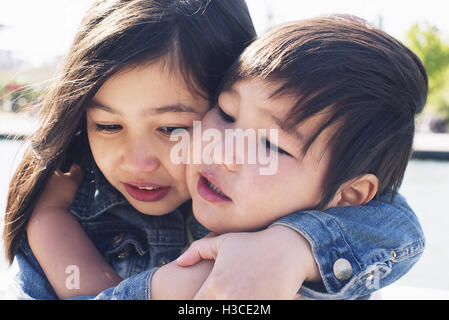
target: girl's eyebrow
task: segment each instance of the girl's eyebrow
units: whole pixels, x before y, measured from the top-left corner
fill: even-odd
[[[143,116],[159,114],[170,113],[188,113],[201,114],[193,107],[188,105],[182,104],[177,104],[173,105],[169,105],[163,106],[156,108],[149,108],[145,110]],[[106,105],[102,103],[95,99],[92,99],[87,108],[96,108],[114,114],[121,115],[121,113],[113,108]]]
[[[197,114],[201,113],[199,112],[194,108],[190,106],[183,104],[176,104],[174,105],[161,106],[161,107],[155,109],[151,109],[149,112],[153,114],[174,113],[193,113]]]
[[[105,105],[94,99],[92,99],[88,105],[88,108],[93,108],[98,109],[114,114],[121,114],[118,111],[110,107]]]

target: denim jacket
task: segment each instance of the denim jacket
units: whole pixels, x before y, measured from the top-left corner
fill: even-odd
[[[352,299],[362,297],[393,282],[405,274],[417,261],[424,249],[424,239],[421,227],[415,215],[402,196],[398,195],[391,204],[387,193],[379,201],[375,200],[364,206],[339,208],[333,208],[324,212],[316,211],[302,211],[293,213],[278,220],[272,225],[281,224],[298,231],[309,241],[322,277],[322,283],[305,283],[300,291],[302,297],[316,299]],[[118,285],[108,289],[93,297],[79,297],[75,299],[149,299],[151,278],[154,272],[161,266],[178,257],[186,243],[186,219],[178,209],[164,216],[152,216],[144,215],[135,210],[117,190],[110,185],[101,173],[91,157],[80,163],[86,173],[69,211],[75,216],[90,239],[108,262],[124,280]],[[30,248],[25,235],[16,257],[19,267],[16,284],[19,299],[58,299]],[[189,219],[190,223],[189,227],[194,239],[202,237],[209,232],[194,219]]]

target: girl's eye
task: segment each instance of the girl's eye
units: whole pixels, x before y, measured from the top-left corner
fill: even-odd
[[[218,106],[217,106],[219,113],[219,114],[222,119],[223,120],[228,123],[232,123],[235,122],[235,118],[231,116],[226,113]]]
[[[96,124],[96,131],[101,132],[114,133],[119,131],[123,128],[122,127],[121,125],[114,125],[116,124],[108,125]]]
[[[262,143],[265,142],[265,146],[267,150],[270,150],[275,151],[281,154],[284,154],[290,156],[292,155],[290,154],[284,150],[280,148],[274,144],[273,144],[265,137],[262,138]]]
[[[164,127],[159,127],[157,130],[163,134],[167,135],[171,135],[175,130],[180,129],[188,130],[190,128],[188,127],[176,127],[162,126]]]

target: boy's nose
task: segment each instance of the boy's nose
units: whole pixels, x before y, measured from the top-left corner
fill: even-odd
[[[246,142],[238,139],[234,135],[225,136],[222,146],[222,159],[221,163],[227,170],[232,172],[236,172],[240,171],[244,163],[245,159],[245,155],[248,151],[248,147]]]

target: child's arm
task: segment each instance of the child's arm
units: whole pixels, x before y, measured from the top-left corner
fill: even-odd
[[[67,210],[71,203],[77,188],[82,179],[82,173],[78,167],[72,167],[70,171],[64,174],[58,171],[54,175],[50,180],[34,209],[30,220],[27,226],[27,235],[31,250],[39,263],[52,287],[60,299],[65,299],[75,297],[93,297],[101,293],[100,297],[107,297],[109,293],[103,293],[104,290],[118,285],[122,280],[116,272],[108,265],[84,232],[76,219]],[[174,262],[167,264],[156,271],[151,278],[151,299],[192,299],[207,277],[212,269],[213,261],[203,261],[194,266],[185,268],[179,266]],[[121,292],[120,286],[113,289],[115,295]],[[129,280],[129,285],[133,286],[133,280]]]
[[[189,266],[205,259],[215,260],[215,265],[210,275],[198,291],[195,299],[216,299],[220,300],[227,299],[293,299],[304,281],[310,281],[319,280],[320,276],[308,242],[291,229],[280,226],[274,226],[258,232],[245,232],[224,234],[216,237],[204,238],[194,242],[191,246],[181,257],[177,259],[177,263],[182,266]]]
[[[109,266],[84,232],[76,219],[67,211],[82,177],[81,169],[73,166],[69,172],[64,174],[57,171],[50,180],[34,209],[27,227],[27,235],[30,247],[55,292],[60,299],[65,299],[77,296],[93,296],[108,288],[118,284],[121,280],[118,274]]]
[[[151,300],[192,300],[211,272],[214,264],[212,260],[204,260],[194,265],[189,267],[181,267],[174,261],[161,267],[158,271],[155,272],[151,280]]]
[[[253,299],[255,295],[269,298],[274,291],[279,292],[277,298],[287,298],[291,293],[291,286],[297,285],[298,273],[304,272],[305,266],[310,265],[311,259],[316,263],[319,271],[319,281],[303,283],[300,294],[306,297],[316,299],[353,299],[365,296],[392,283],[407,273],[423,253],[425,242],[421,226],[416,216],[403,197],[398,195],[390,202],[390,194],[385,194],[379,201],[374,200],[363,206],[338,207],[329,209],[323,212],[312,210],[295,212],[280,219],[266,230],[247,234],[238,233],[223,235],[216,238],[200,240],[195,244],[193,256],[199,255],[203,258],[215,259],[214,268],[204,286],[200,289],[202,298],[220,297],[224,299]],[[292,232],[309,243],[311,251],[304,250],[304,245],[298,246],[297,241],[286,241],[284,235]],[[184,267],[195,262],[190,249],[180,261]],[[245,263],[237,259],[245,256]],[[298,259],[298,254],[303,255],[304,259]],[[255,290],[240,290],[249,287]],[[278,229],[272,230],[275,225]]]

